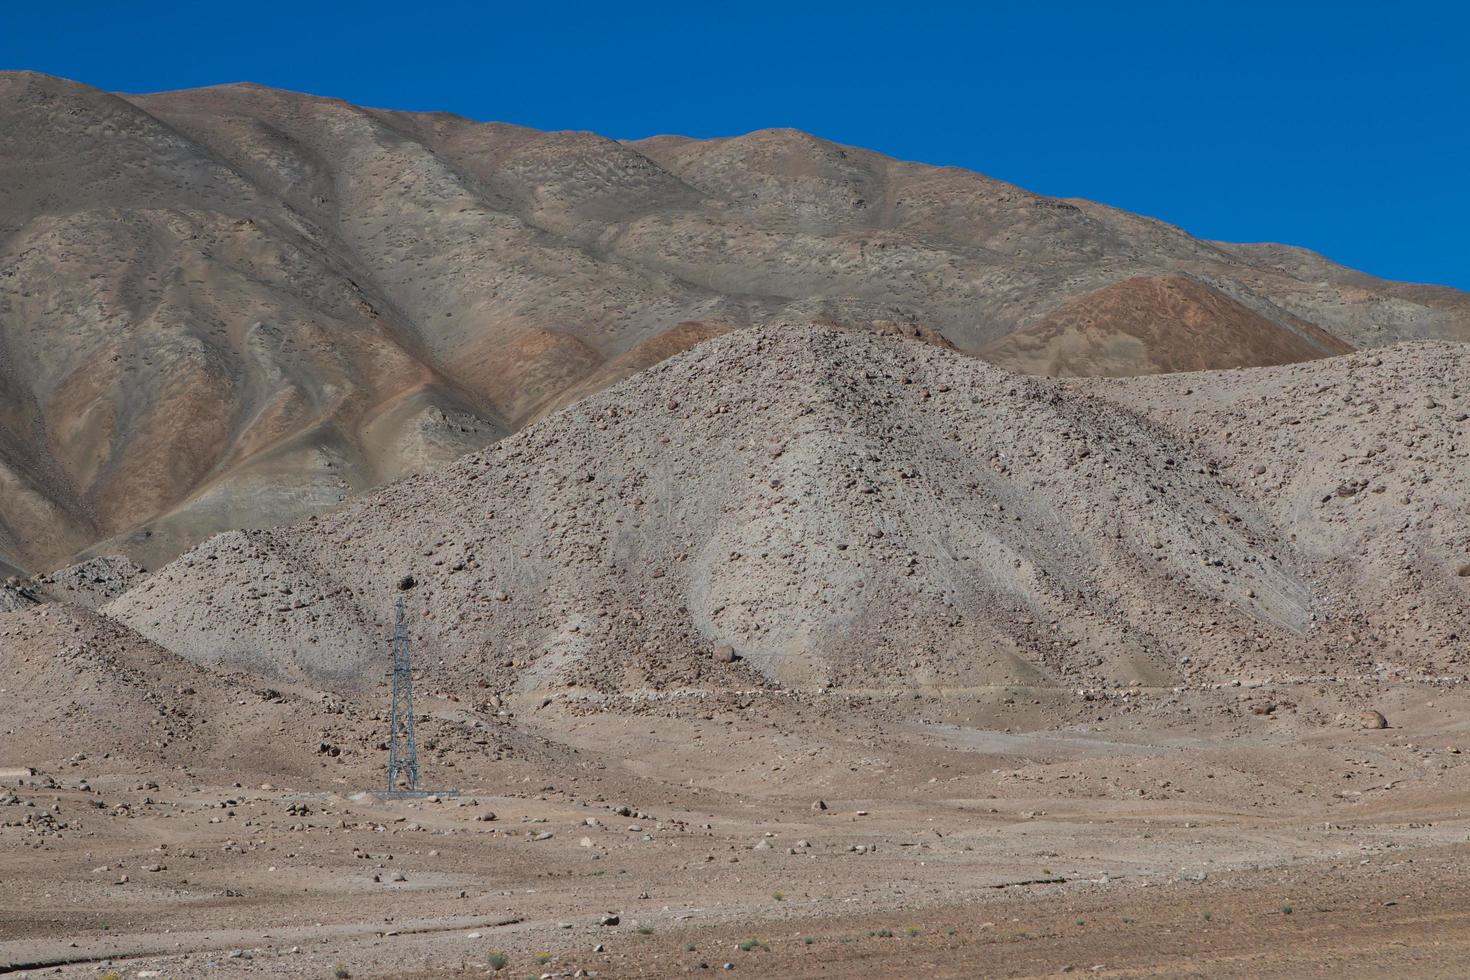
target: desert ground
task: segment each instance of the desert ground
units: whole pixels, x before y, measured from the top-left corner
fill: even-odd
[[[1466,757],[1460,753],[1470,715],[1463,679],[1340,678],[1185,691],[1137,689],[1075,712],[1056,691],[1015,688],[922,695],[664,692],[611,705],[578,699],[513,703],[491,715],[439,697],[420,701],[428,786],[459,789],[459,797],[383,801],[364,791],[380,782],[384,752],[326,754],[321,743],[379,731],[382,701],[344,702],[325,715],[314,691],[245,692],[220,726],[239,740],[239,758],[140,768],[118,752],[38,759],[37,775],[8,779],[0,810],[0,968],[25,975],[369,977],[540,976],[656,977],[727,970],[754,976],[1425,976],[1462,977],[1470,967]],[[1381,708],[1389,728],[1361,728],[1360,712]]]

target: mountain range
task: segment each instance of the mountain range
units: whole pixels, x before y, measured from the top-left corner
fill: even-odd
[[[633,141],[373,108],[246,84],[146,95],[113,94],[39,73],[0,73],[0,572],[42,571],[93,555],[125,554],[151,569],[222,529],[273,527],[332,509],[349,497],[477,451],[557,409],[722,333],[763,324],[909,335],[1013,371],[1039,375],[1112,376],[1288,364],[1412,340],[1470,340],[1470,296],[1452,289],[1381,281],[1294,247],[1203,242],[1170,225],[1088,201],[1044,197],[967,170],[905,162],[787,129],[705,141],[667,135]]]

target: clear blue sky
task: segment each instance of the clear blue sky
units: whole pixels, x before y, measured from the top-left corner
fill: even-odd
[[[319,3],[3,2],[0,12],[0,67],[37,69],[112,90],[147,91],[246,80],[386,107],[450,111],[474,118],[632,138],[667,132],[709,137],[785,125],[907,159],[969,167],[1043,193],[1090,198],[1176,223],[1198,236],[1239,241],[1278,241],[1310,247],[1348,265],[1391,278],[1470,287],[1470,18],[1460,4],[1158,3],[1010,3],[938,4],[625,2],[584,9],[563,3]]]

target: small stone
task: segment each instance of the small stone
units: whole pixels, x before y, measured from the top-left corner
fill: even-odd
[[[1383,714],[1375,710],[1368,710],[1360,713],[1359,718],[1359,728],[1374,730],[1381,729],[1386,729],[1388,726],[1387,720]]]
[[[733,663],[737,658],[734,648],[729,645],[720,645],[714,648],[714,659],[720,663]]]
[[[620,916],[613,914],[609,914],[601,917],[599,921],[599,926],[617,926],[620,922]]]

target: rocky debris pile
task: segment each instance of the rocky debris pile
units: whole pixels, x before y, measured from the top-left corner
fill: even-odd
[[[187,705],[191,698],[175,695],[175,676],[197,679],[200,686],[209,680],[198,667],[158,648],[130,630],[79,607],[47,602],[30,610],[0,615],[0,676],[4,676],[7,702],[13,705],[3,724],[9,743],[32,758],[86,760],[74,754],[77,746],[85,746],[88,753],[115,751],[123,758],[152,759],[165,747],[194,735],[196,726]]]
[[[504,695],[570,686],[585,690],[1026,684],[1094,688],[1191,684],[1249,674],[1373,667],[1369,652],[1347,642],[1349,625],[1376,617],[1338,586],[1364,541],[1302,534],[1303,514],[1252,483],[1250,465],[1275,473],[1299,460],[1278,431],[1304,410],[1270,394],[1342,370],[1335,360],[1270,371],[1191,375],[1140,390],[1018,377],[928,344],[780,323],[722,337],[655,367],[428,477],[415,477],[293,529],[229,533],[207,541],[108,605],[107,611],[184,656],[347,687],[379,681],[393,595],[406,596],[418,651],[457,692],[485,688]],[[1465,506],[1458,431],[1421,429],[1412,433],[1416,474],[1444,511]],[[1384,374],[1412,400],[1432,376],[1428,369]],[[1374,550],[1415,544],[1376,525],[1356,525]],[[1451,593],[1431,593],[1418,618],[1444,623]],[[1330,413],[1322,417],[1309,460],[1333,453]],[[1172,400],[1189,400],[1198,412],[1183,429]],[[1462,372],[1465,355],[1448,346],[1434,355]],[[1429,355],[1413,349],[1384,356],[1409,365]]]
[[[122,624],[79,605],[49,601],[17,611],[0,612],[0,695],[8,706],[0,725],[0,783],[38,763],[70,773],[84,773],[101,759],[108,772],[157,773],[176,766],[219,767],[238,773],[264,768],[277,773],[315,772],[328,763],[353,769],[377,763],[370,753],[319,756],[314,750],[318,737],[366,746],[369,735],[356,707],[336,699],[305,697],[289,691],[263,697],[258,678],[232,671],[211,671],[162,648]],[[47,776],[18,779],[26,784],[45,785]],[[371,735],[381,739],[382,726],[371,722]]]
[[[0,612],[8,612],[32,608],[44,599],[27,580],[13,576],[0,583]]]
[[[0,585],[0,612],[29,609],[44,602],[53,601],[78,605],[94,609],[119,596],[137,583],[146,572],[125,556],[104,556],[86,560],[50,573],[38,574],[30,577],[10,576]]]
[[[1219,476],[1255,510],[1289,531],[1293,547],[1312,563],[1320,616],[1329,620],[1344,650],[1357,651],[1363,662],[1432,673],[1456,668],[1470,641],[1464,610],[1470,599],[1470,580],[1459,574],[1470,553],[1470,347],[1460,344],[1419,343],[1302,364],[1266,369],[1109,382],[1077,381],[1075,387],[1155,418],[1195,453],[1214,461]]]
[[[36,591],[58,601],[74,603],[90,608],[97,608],[131,588],[146,573],[143,568],[124,556],[100,556],[72,565],[51,573],[34,576],[30,581]]]

